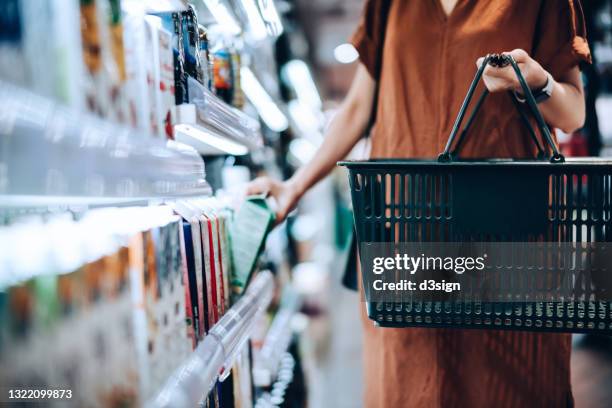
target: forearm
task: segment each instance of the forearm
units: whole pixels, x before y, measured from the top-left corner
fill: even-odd
[[[344,158],[363,135],[370,120],[376,84],[364,66],[360,64],[357,69],[354,79],[347,95],[327,131],[323,142],[310,162],[298,170],[288,182],[294,190],[298,197],[324,177],[331,171],[338,161]]]
[[[289,181],[293,184],[298,195],[300,196],[329,173],[340,159],[345,158],[352,148],[362,136],[367,125],[367,121],[365,121],[361,118],[357,107],[348,107],[341,108],[329,127],[323,142],[310,162],[300,168]]]
[[[542,115],[548,124],[565,132],[570,133],[583,126],[585,119],[585,105],[584,96],[582,90],[577,88],[574,84],[557,81],[555,81],[552,94],[550,98],[539,105]]]

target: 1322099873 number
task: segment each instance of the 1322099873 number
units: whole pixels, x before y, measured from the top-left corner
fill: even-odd
[[[72,390],[66,389],[8,389],[8,396],[9,400],[33,400],[56,399],[72,399]]]

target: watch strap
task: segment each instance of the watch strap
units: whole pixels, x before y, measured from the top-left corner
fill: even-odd
[[[546,72],[547,77],[547,81],[544,87],[533,91],[533,96],[537,104],[543,102],[551,97],[554,84],[554,80],[550,73]],[[521,103],[525,103],[526,99],[516,91],[513,91],[514,97]]]

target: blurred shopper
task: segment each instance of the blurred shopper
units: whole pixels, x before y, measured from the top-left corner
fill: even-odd
[[[380,91],[372,140],[372,157],[435,158],[442,150],[480,58],[488,53],[508,52],[516,59],[529,85],[540,98],[539,108],[549,125],[570,133],[584,125],[585,105],[579,62],[590,62],[581,3],[577,0],[419,0],[367,0],[362,20],[353,37],[353,43],[360,53],[360,63],[352,87],[327,133],[327,137],[312,161],[284,183],[264,177],[251,183],[250,193],[270,192],[279,202],[278,219],[283,219],[305,191],[322,178],[344,157],[364,133],[369,121],[377,83]],[[570,335],[485,330],[473,331],[450,329],[377,329],[363,313],[365,390],[364,407],[489,407],[500,406],[567,407],[573,404],[570,383]],[[489,66],[484,71],[484,83],[494,94],[487,100],[463,148],[463,155],[470,157],[518,157],[535,156],[534,146],[505,91],[521,89],[510,67],[496,68]],[[391,1],[388,17],[381,12]]]

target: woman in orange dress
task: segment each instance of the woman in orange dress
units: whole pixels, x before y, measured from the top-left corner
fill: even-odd
[[[256,179],[250,186],[250,193],[270,192],[279,202],[278,218],[282,220],[305,191],[327,174],[350,150],[361,137],[368,125],[377,83],[379,90],[371,157],[434,158],[442,151],[468,87],[483,56],[489,53],[509,53],[515,58],[530,88],[540,95],[539,108],[550,126],[570,133],[584,124],[585,106],[579,63],[590,61],[580,0],[367,0],[362,19],[351,41],[360,53],[360,63],[352,85],[317,154],[289,180],[282,182],[267,178]],[[377,328],[363,315],[364,341],[365,407],[567,407],[573,405],[570,382],[570,335],[477,330],[407,328],[403,329]],[[486,66],[483,77],[485,85],[492,93],[483,107],[462,150],[462,155],[469,157],[525,157],[534,155],[534,146],[505,91],[521,91],[511,67]]]

